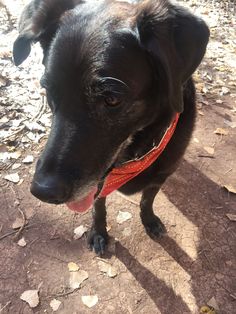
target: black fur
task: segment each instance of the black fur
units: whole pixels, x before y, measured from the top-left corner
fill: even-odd
[[[111,168],[133,158],[142,156],[151,148],[154,140],[157,144],[176,112],[182,112],[174,135],[165,150],[155,163],[141,174],[123,186],[120,191],[127,194],[143,191],[141,206],[141,219],[148,233],[157,236],[164,231],[164,227],[158,217],[154,215],[152,208],[154,197],[168,176],[174,172],[189,142],[194,125],[195,115],[195,90],[191,76],[203,58],[209,36],[209,31],[205,23],[185,9],[163,0],[138,1],[132,4],[122,2],[110,1],[34,0],[25,8],[20,21],[20,33],[15,42],[13,51],[15,63],[20,64],[29,55],[31,43],[40,41],[44,52],[45,73],[41,81],[47,92],[48,101],[53,113],[52,129],[47,144],[38,162],[31,189],[34,195],[44,201],[54,203],[63,203],[76,197],[81,199],[95,186],[102,186],[105,177]],[[102,253],[107,242],[105,199],[95,200],[94,213],[94,221],[88,242],[98,253]]]

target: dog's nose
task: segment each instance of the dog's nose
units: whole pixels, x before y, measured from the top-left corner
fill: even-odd
[[[34,178],[34,179],[31,185],[31,193],[40,200],[48,203],[59,204],[66,202],[69,198],[70,196],[71,190],[68,184],[62,180],[55,176],[46,176],[48,177]]]

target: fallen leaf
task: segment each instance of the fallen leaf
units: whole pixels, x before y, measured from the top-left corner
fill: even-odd
[[[9,181],[14,183],[18,183],[20,180],[18,173],[14,173],[12,174],[6,175],[4,178]]]
[[[225,120],[225,122],[224,120],[225,124],[232,128],[236,128],[236,122],[232,122],[232,121]]]
[[[13,229],[17,229],[21,228],[24,224],[24,222],[22,218],[17,217],[15,221],[13,222],[12,227]]]
[[[74,239],[76,240],[82,237],[85,232],[87,232],[88,228],[82,225],[74,229]]]
[[[24,238],[21,238],[17,243],[19,246],[24,247],[25,247],[27,243],[26,242]]]
[[[119,212],[116,219],[118,224],[121,224],[126,221],[130,219],[131,219],[132,215],[131,213],[127,212],[119,211]]]
[[[73,262],[69,262],[68,264],[68,268],[70,272],[74,272],[79,270],[79,266],[75,263]]]
[[[53,311],[57,311],[59,308],[61,304],[61,301],[57,300],[58,299],[53,299],[50,303],[50,307],[51,307]]]
[[[193,138],[193,140],[195,143],[199,143],[199,140],[197,138]]]
[[[209,146],[205,146],[204,149],[205,151],[211,155],[215,154],[214,153],[214,148]]]
[[[215,134],[220,135],[228,135],[229,133],[229,131],[225,129],[221,128],[217,128],[214,132]]]
[[[20,163],[14,163],[12,166],[12,170],[14,170],[18,169],[21,165]]]
[[[21,294],[20,299],[28,303],[31,308],[32,308],[36,307],[39,303],[39,301],[38,290],[27,290],[25,291]]]
[[[202,306],[200,310],[200,313],[209,314],[216,314],[215,310],[214,309],[207,306]]]
[[[22,153],[19,151],[14,152],[10,153],[10,158],[14,159],[18,159],[21,155]]]
[[[230,93],[230,92],[229,88],[225,87],[222,87],[220,94],[221,95],[225,95]]]
[[[230,221],[235,221],[236,223],[236,214],[231,214],[229,213],[225,215],[229,218]]]
[[[98,299],[97,295],[91,295],[89,296],[83,296],[81,297],[83,304],[90,308],[96,305],[98,301]]]
[[[218,311],[220,310],[216,300],[215,297],[212,297],[207,303],[208,306]]]
[[[22,161],[23,163],[28,164],[33,162],[34,158],[32,155],[27,155]]]
[[[118,272],[116,268],[117,267],[115,267],[108,263],[103,261],[99,261],[98,263],[98,267],[101,272],[106,273],[108,277],[113,278],[117,276]]]
[[[72,289],[76,289],[80,287],[81,283],[87,279],[88,279],[88,274],[87,272],[83,270],[79,270],[79,271],[70,272],[69,284]]]
[[[202,116],[204,116],[205,115],[203,111],[202,110],[198,110],[198,114]]]
[[[224,185],[223,188],[224,188],[229,192],[235,194],[236,194],[236,188],[231,185]]]

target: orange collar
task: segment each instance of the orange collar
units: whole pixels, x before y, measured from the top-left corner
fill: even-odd
[[[154,147],[147,153],[145,155],[138,159],[125,162],[124,164],[117,168],[114,168],[108,175],[105,180],[102,190],[99,195],[99,197],[105,197],[112,192],[118,189],[126,183],[138,175],[149,167],[161,154],[169,142],[173,135],[179,118],[180,113],[176,113],[176,114],[172,122],[166,131],[158,145]]]

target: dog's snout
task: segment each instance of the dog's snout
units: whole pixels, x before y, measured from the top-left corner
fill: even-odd
[[[71,193],[71,190],[68,184],[62,180],[55,176],[47,176],[39,178],[34,178],[34,179],[31,185],[31,193],[40,200],[48,203],[59,204],[66,202],[69,198]]]

